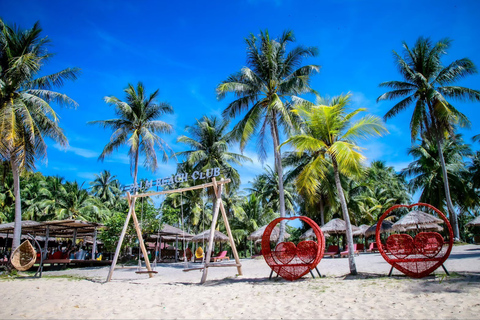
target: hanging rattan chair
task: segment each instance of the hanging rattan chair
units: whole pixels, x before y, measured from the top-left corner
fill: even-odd
[[[20,246],[16,248],[12,254],[11,259],[11,263],[16,270],[20,271],[25,271],[31,268],[34,264],[37,256],[34,248],[29,241],[25,240]]]

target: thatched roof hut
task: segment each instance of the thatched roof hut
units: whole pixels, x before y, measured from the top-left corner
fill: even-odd
[[[466,224],[466,226],[476,226],[480,225],[480,216],[478,216],[471,221]]]
[[[316,239],[316,235],[312,228],[309,229],[298,238],[302,239]],[[324,233],[324,237],[326,238],[330,237],[330,235]]]
[[[412,226],[419,227],[417,226],[424,225],[444,223],[444,221],[430,214],[420,211],[412,210],[401,218],[401,219],[394,224],[393,227],[394,230],[402,230],[407,227]]]
[[[262,239],[264,233],[266,228],[269,225],[264,225],[252,233],[247,237],[248,240],[257,241]],[[270,238],[271,241],[277,241],[280,231],[278,224],[272,231]],[[290,236],[291,235],[286,232],[285,231],[284,238],[286,239],[290,237]]]

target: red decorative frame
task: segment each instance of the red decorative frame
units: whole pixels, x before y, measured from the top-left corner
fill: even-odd
[[[376,234],[376,243],[380,253],[387,262],[406,275],[415,278],[421,278],[427,276],[439,267],[446,261],[450,254],[453,246],[453,230],[446,216],[439,210],[431,205],[423,203],[418,203],[410,205],[396,205],[391,207],[382,215],[377,223]],[[381,225],[384,219],[393,211],[400,208],[405,208],[409,209],[413,207],[426,207],[436,212],[440,218],[444,220],[445,225],[448,229],[448,238],[446,242],[438,232],[420,232],[413,238],[407,234],[396,234],[390,235],[385,244],[381,244],[380,233]]]
[[[316,267],[323,256],[325,248],[325,238],[319,226],[310,218],[302,216],[287,218],[278,218],[273,220],[266,228],[262,237],[262,253],[265,260],[272,270],[286,280],[293,281],[300,278]],[[317,238],[317,242],[308,240],[299,242],[296,246],[293,242],[282,242],[277,245],[273,251],[271,248],[270,241],[270,237],[273,230],[278,223],[283,220],[293,220],[298,218],[311,226]]]

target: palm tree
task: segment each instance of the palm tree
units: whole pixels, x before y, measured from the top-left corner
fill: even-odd
[[[55,219],[76,219],[94,221],[101,221],[108,216],[109,210],[105,208],[99,199],[91,197],[86,190],[81,187],[76,181],[64,183],[65,193],[58,199]]]
[[[195,126],[187,126],[186,131],[190,133],[190,137],[183,135],[177,138],[177,142],[183,143],[189,146],[191,150],[184,151],[176,153],[175,156],[184,156],[192,170],[201,171],[212,168],[219,167],[223,173],[228,173],[233,183],[234,188],[240,186],[240,178],[237,170],[232,167],[231,164],[241,165],[242,162],[251,161],[251,159],[240,154],[229,152],[228,147],[233,141],[231,135],[225,132],[228,125],[228,121],[222,121],[214,116],[210,117],[204,116],[201,120],[196,120]]]
[[[51,198],[51,194],[47,187],[47,183],[45,178],[42,174],[38,172],[39,173],[29,174],[24,180],[21,190],[22,201],[24,209],[23,218],[30,220],[39,221],[44,220],[45,216],[45,212],[42,200],[46,199]]]
[[[443,211],[445,210],[445,190],[443,184],[443,173],[442,166],[438,158],[438,145],[435,141],[424,140],[419,144],[415,145],[410,148],[408,152],[415,160],[402,170],[402,175],[411,179],[408,184],[411,192],[421,191],[420,201],[429,203]],[[456,135],[455,137],[446,139],[443,145],[442,151],[446,167],[449,184],[453,196],[451,200],[456,206],[465,211],[468,206],[475,202],[474,196],[472,199],[473,190],[468,183],[470,174],[466,168],[463,158],[471,155],[471,151],[468,145],[462,143],[461,135]]]
[[[281,200],[279,186],[279,175],[268,165],[264,168],[265,172],[255,177],[252,183],[252,187],[247,189],[252,193],[255,193],[261,203],[263,208],[267,211],[272,210],[277,213],[280,212]],[[283,180],[284,190],[285,208],[287,213],[293,213],[294,209],[294,187],[292,183],[287,183]]]
[[[15,208],[15,225],[12,249],[16,248],[20,243],[22,211],[21,213],[20,174],[21,170],[32,170],[35,166],[35,160],[46,158],[47,152],[46,138],[50,138],[63,146],[69,144],[62,130],[59,126],[57,114],[50,105],[51,102],[76,106],[76,102],[65,95],[51,90],[56,87],[60,87],[68,80],[75,80],[79,72],[76,68],[68,68],[50,75],[34,78],[52,55],[47,52],[46,47],[50,40],[40,37],[41,29],[37,21],[29,31],[9,26],[0,19],[0,161],[10,161],[14,182]]]
[[[436,142],[439,160],[441,165],[445,195],[451,223],[453,228],[455,238],[459,239],[459,231],[457,218],[451,198],[447,170],[443,153],[443,146],[446,135],[453,135],[455,125],[468,126],[469,122],[466,116],[456,109],[447,99],[463,101],[480,101],[480,91],[453,85],[457,81],[471,74],[478,73],[473,61],[467,58],[456,60],[446,67],[441,64],[441,57],[446,54],[452,40],[444,39],[433,45],[429,38],[420,37],[411,50],[404,41],[405,54],[403,58],[394,51],[395,60],[404,81],[390,81],[381,83],[380,87],[387,87],[394,90],[382,94],[376,101],[402,99],[384,115],[384,120],[390,119],[413,104],[414,108],[410,124],[412,143],[419,135],[424,139]]]
[[[303,121],[304,133],[293,135],[283,144],[291,144],[299,153],[310,152],[316,155],[316,159],[307,165],[299,176],[299,179],[305,187],[305,192],[312,194],[316,191],[316,185],[324,176],[330,165],[333,166],[335,181],[343,215],[347,228],[347,241],[349,249],[349,262],[351,274],[357,274],[353,251],[353,240],[350,219],[343,189],[341,183],[340,174],[348,176],[359,175],[362,171],[361,161],[365,158],[360,152],[360,148],[355,144],[358,139],[370,136],[380,136],[387,132],[380,119],[374,116],[366,116],[352,123],[352,117],[366,109],[359,109],[347,114],[346,108],[350,101],[351,94],[347,94],[328,100],[319,98],[316,105],[306,102],[298,105],[294,111]]]
[[[261,32],[259,40],[252,34],[245,40],[247,45],[247,66],[243,67],[241,71],[230,76],[217,87],[217,95],[219,99],[224,98],[230,91],[238,98],[230,103],[223,113],[224,118],[233,118],[246,111],[244,118],[238,122],[234,129],[235,136],[239,141],[242,152],[253,135],[258,137],[257,143],[260,160],[266,159],[266,152],[264,144],[265,132],[270,129],[274,147],[275,169],[279,177],[280,207],[280,216],[285,218],[285,201],[283,181],[283,170],[281,161],[280,140],[280,126],[288,133],[294,127],[296,121],[290,112],[289,100],[294,96],[310,92],[310,76],[319,70],[319,66],[314,65],[300,66],[303,58],[317,56],[317,48],[299,46],[287,53],[287,44],[295,40],[294,36],[292,31],[285,31],[278,40],[271,39],[268,31]],[[279,242],[283,241],[285,229],[285,221],[281,222],[280,229]]]
[[[124,90],[126,97],[126,103],[113,96],[104,98],[105,102],[115,107],[115,112],[118,118],[106,120],[89,121],[88,124],[98,124],[106,128],[110,128],[114,131],[109,141],[98,158],[102,161],[121,146],[125,144],[129,146],[129,150],[130,162],[133,175],[134,184],[137,185],[138,162],[141,151],[145,156],[144,165],[153,171],[157,169],[157,156],[155,151],[156,147],[163,153],[163,160],[167,161],[168,157],[167,152],[170,148],[156,133],[171,133],[173,130],[171,125],[158,119],[161,115],[173,113],[173,109],[170,104],[163,102],[155,102],[159,94],[159,89],[149,95],[146,94],[143,84],[139,82],[136,88],[130,83]]]
[[[105,203],[109,204],[110,206],[113,205],[118,196],[121,192],[119,187],[120,185],[118,180],[115,175],[111,175],[110,171],[104,169],[98,176],[96,173],[95,177],[96,177],[94,181],[90,182],[91,187],[91,191],[95,197],[97,197]]]

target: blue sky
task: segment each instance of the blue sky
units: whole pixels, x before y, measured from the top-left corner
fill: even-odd
[[[77,110],[56,108],[71,146],[65,151],[49,141],[48,163],[38,164],[36,168],[47,175],[60,175],[68,180],[91,181],[95,174],[107,169],[117,176],[124,185],[132,182],[126,149],[121,149],[103,162],[96,161],[111,133],[98,127],[87,125],[87,121],[114,118],[113,109],[103,101],[103,97],[112,95],[124,99],[123,90],[127,84],[142,81],[150,93],[160,88],[160,100],[170,102],[176,113],[163,119],[174,125],[175,133],[163,137],[175,151],[186,150],[183,146],[176,143],[176,137],[185,133],[184,128],[203,115],[220,115],[232,98],[217,101],[215,93],[216,85],[244,66],[246,58],[244,38],[267,28],[272,36],[280,35],[283,30],[290,29],[294,31],[298,44],[319,47],[319,57],[306,60],[304,64],[319,64],[322,71],[312,79],[312,87],[323,95],[333,96],[348,92],[353,93],[353,107],[367,107],[370,113],[382,116],[393,106],[392,102],[375,103],[376,98],[385,91],[377,86],[384,81],[401,79],[393,63],[392,50],[402,52],[402,40],[412,45],[419,36],[431,37],[434,42],[448,36],[454,41],[444,64],[467,56],[480,66],[480,52],[478,15],[480,2],[476,1],[276,1],[258,0],[240,1],[44,1],[4,0],[0,2],[0,18],[29,29],[35,21],[40,21],[44,34],[52,40],[51,51],[57,54],[43,69],[45,73],[52,73],[68,67],[82,68],[81,78],[58,90],[68,95],[79,103]],[[368,161],[382,160],[399,170],[413,160],[405,153],[411,143],[408,123],[411,115],[411,109],[387,123],[390,135],[362,143]],[[256,161],[239,169],[244,187],[257,174],[262,172],[265,164],[272,163],[272,156],[263,165],[257,159],[253,142],[244,152]],[[479,103],[455,104],[472,122],[472,130],[463,130],[465,140],[469,142],[472,135],[478,134]],[[175,161],[160,165],[155,174],[140,168],[139,177],[150,179],[166,176],[175,171]],[[480,75],[473,75],[458,84],[480,90]]]

